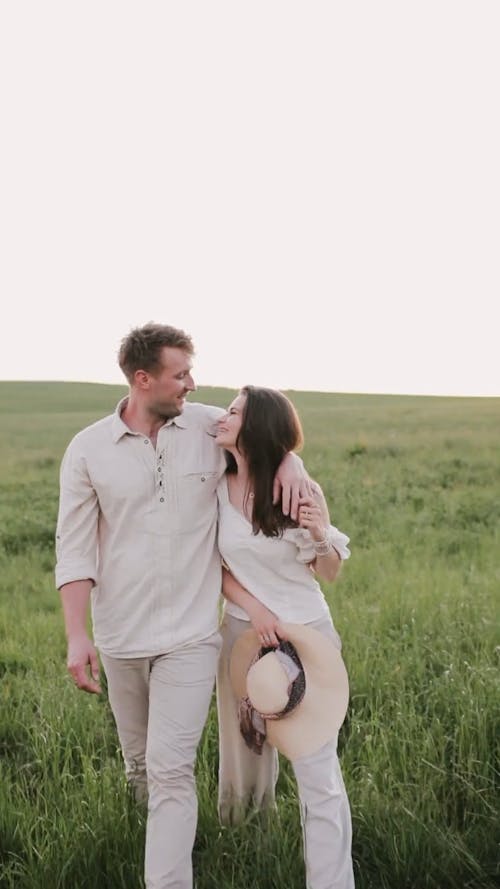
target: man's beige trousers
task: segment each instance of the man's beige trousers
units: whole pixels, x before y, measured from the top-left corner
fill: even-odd
[[[145,861],[145,881],[147,889],[192,889],[192,854],[197,822],[197,800],[194,773],[196,751],[206,719],[211,698],[221,637],[216,633],[208,639],[156,657],[127,659],[111,657],[100,653],[107,679],[109,699],[116,723],[128,779],[138,800],[148,802]]]

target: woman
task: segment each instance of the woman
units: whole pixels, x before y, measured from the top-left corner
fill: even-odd
[[[225,564],[223,588],[225,604],[222,626],[223,643],[217,679],[217,692],[220,740],[219,813],[222,823],[235,823],[242,818],[249,804],[262,809],[273,805],[278,766],[277,751],[264,741],[258,754],[243,739],[240,722],[241,712],[229,675],[231,653],[237,639],[252,625],[263,647],[276,646],[287,636],[286,623],[308,625],[331,639],[338,650],[341,644],[315,573],[330,582],[337,576],[343,559],[349,558],[348,538],[331,525],[327,505],[320,487],[316,484],[314,497],[301,500],[297,523],[290,520],[272,501],[272,487],[275,471],[285,453],[301,447],[303,439],[300,422],[292,403],[279,391],[248,386],[243,388],[219,422],[216,441],[226,452],[227,470],[219,485],[219,548]],[[299,790],[308,889],[350,889],[354,886],[351,856],[351,827],[349,806],[337,757],[336,736],[311,755],[291,759]]]

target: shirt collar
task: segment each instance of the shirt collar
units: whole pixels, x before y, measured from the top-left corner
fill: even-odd
[[[128,396],[126,396],[119,401],[113,414],[112,427],[112,437],[113,443],[117,443],[125,434],[137,435],[140,434],[130,429],[122,419],[122,413],[128,401]],[[182,429],[186,429],[188,425],[186,417],[182,414],[165,422],[165,425],[168,426],[173,424]]]
[[[176,417],[171,420],[167,421],[166,425],[170,425],[173,424],[180,428],[185,429],[188,427],[188,423],[184,414],[180,414],[180,415]]]
[[[128,396],[124,396],[118,403],[113,416],[112,425],[112,437],[113,443],[116,443],[125,435],[132,432],[122,419],[121,414],[128,400]]]

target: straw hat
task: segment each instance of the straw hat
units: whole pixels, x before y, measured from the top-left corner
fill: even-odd
[[[304,675],[300,677],[302,684],[305,677],[305,689],[297,704],[288,712],[282,713],[287,708],[291,686],[289,671],[290,659],[286,665],[282,653],[268,648],[262,648],[255,630],[247,630],[236,640],[231,653],[229,669],[233,690],[241,702],[249,702],[260,721],[264,720],[266,740],[291,760],[316,752],[328,741],[335,737],[345,717],[349,694],[347,673],[341,654],[331,639],[309,626],[284,623],[283,628],[298,657]],[[292,677],[299,671],[291,663]]]

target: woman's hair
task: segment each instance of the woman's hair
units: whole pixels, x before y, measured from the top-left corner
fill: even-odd
[[[285,527],[296,527],[297,523],[282,513],[281,504],[273,505],[272,499],[274,478],[281,462],[288,452],[300,449],[303,443],[303,434],[300,420],[294,407],[287,397],[277,390],[259,387],[245,386],[240,391],[246,398],[242,415],[242,423],[235,445],[244,456],[248,464],[249,480],[254,489],[252,529],[256,535],[260,530],[267,536],[274,537],[281,536]],[[229,473],[236,471],[236,461],[230,453],[226,452],[227,468]],[[248,501],[249,492],[246,493],[244,502]]]

